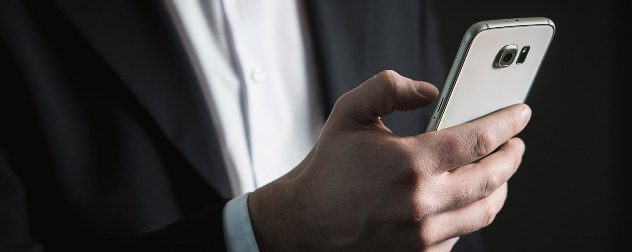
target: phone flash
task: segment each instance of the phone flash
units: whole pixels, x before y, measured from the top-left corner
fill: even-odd
[[[516,59],[516,64],[523,64],[526,59],[528,53],[530,49],[530,47],[529,45],[525,45],[520,51],[520,53],[517,60]]]

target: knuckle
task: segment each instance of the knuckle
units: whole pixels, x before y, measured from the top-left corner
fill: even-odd
[[[454,133],[450,132],[451,133],[442,134],[439,139],[438,144],[439,150],[441,154],[452,154],[452,153],[460,150],[463,149],[463,142],[462,138],[458,135]],[[452,156],[450,155],[441,155],[444,156]]]
[[[485,227],[490,225],[494,220],[498,212],[498,209],[492,204],[487,204],[486,208],[484,209],[482,223],[481,222],[481,227]]]
[[[436,212],[437,212],[437,207],[439,203],[436,198],[431,195],[428,195],[427,193],[425,194],[420,195],[418,203],[416,207],[417,220],[422,220]]]
[[[424,182],[418,182],[415,186],[415,191],[413,196],[414,200],[412,202],[413,206],[412,211],[415,220],[419,222],[423,222],[426,218],[434,213],[438,202],[437,202],[436,198],[431,191],[425,190],[424,186],[419,186]]]
[[[396,71],[390,70],[383,70],[375,76],[383,82],[394,82],[394,80],[400,75],[395,72]]]
[[[395,109],[395,100],[398,95],[398,91],[396,79],[396,72],[388,70],[379,73],[371,79],[367,88],[371,89],[370,92],[374,93],[381,98],[383,106],[384,111],[378,112],[381,114],[387,114],[391,112]]]
[[[374,85],[378,92],[380,92],[383,96],[388,97],[394,97],[397,91],[397,80],[396,82],[397,75],[394,71],[390,70],[380,72],[377,76],[377,80]]]
[[[488,175],[485,181],[484,186],[482,189],[483,195],[483,197],[486,197],[492,194],[497,188],[501,186],[504,182],[500,177],[498,174],[490,174],[492,175]]]
[[[415,197],[413,208],[412,216],[414,216],[414,220],[419,223],[426,223],[429,218],[440,212],[441,208],[442,201],[442,197],[438,197],[436,193],[431,191],[428,191],[422,188],[420,190],[418,187]],[[431,184],[430,187],[434,187]]]
[[[494,144],[492,132],[480,127],[478,127],[475,131],[474,139],[475,143],[473,150],[473,154],[478,158],[484,157],[490,153],[494,150]]]

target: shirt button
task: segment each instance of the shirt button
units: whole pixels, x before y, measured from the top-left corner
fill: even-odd
[[[267,78],[267,74],[266,73],[261,67],[257,66],[258,67],[254,67],[251,73],[251,77],[253,81],[258,82],[260,82],[266,79]]]

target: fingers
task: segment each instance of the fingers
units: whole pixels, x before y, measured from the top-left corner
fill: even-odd
[[[449,239],[471,233],[491,224],[494,219],[503,206],[507,196],[507,183],[505,183],[486,198],[460,208],[428,217],[421,230],[421,235],[428,244],[438,243]]]
[[[512,138],[508,142],[501,146],[499,150],[475,163],[466,165],[444,175],[441,179],[442,189],[447,190],[443,193],[439,193],[444,197],[443,205],[438,211],[443,211],[453,209],[478,201],[488,196],[502,185],[506,183],[517,170],[521,162],[525,147],[524,142],[518,138]]]
[[[352,119],[346,121],[358,125],[370,125],[379,121],[378,117],[387,115],[391,113],[395,110],[400,111],[408,111],[420,108],[429,104],[438,96],[438,90],[432,85],[428,83],[412,80],[401,76],[395,72],[386,70],[376,75],[361,85],[342,96],[336,103],[331,115],[337,118]]]
[[[425,146],[429,146],[429,150],[422,153],[423,158],[428,158],[434,162],[437,173],[442,173],[477,160],[489,154],[518,133],[523,130],[530,118],[531,112],[530,108],[524,104],[516,104],[474,121],[439,131],[422,134],[415,137],[416,141],[422,142]]]
[[[433,192],[439,199],[428,201],[436,203],[435,207],[426,207],[422,209],[434,209],[435,214],[428,216],[423,223],[421,236],[426,244],[436,244],[431,247],[444,247],[446,240],[476,231],[490,224],[502,207],[507,195],[507,180],[515,173],[519,166],[524,152],[524,144],[520,138],[512,138],[499,148],[498,151],[474,163],[463,166],[451,172],[443,174],[434,185],[441,190]]]

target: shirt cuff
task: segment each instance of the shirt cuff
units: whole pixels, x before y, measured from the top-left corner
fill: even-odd
[[[249,215],[247,200],[250,193],[246,193],[229,201],[225,206],[223,210],[223,227],[225,236],[226,250],[233,252],[259,251],[256,242]]]

